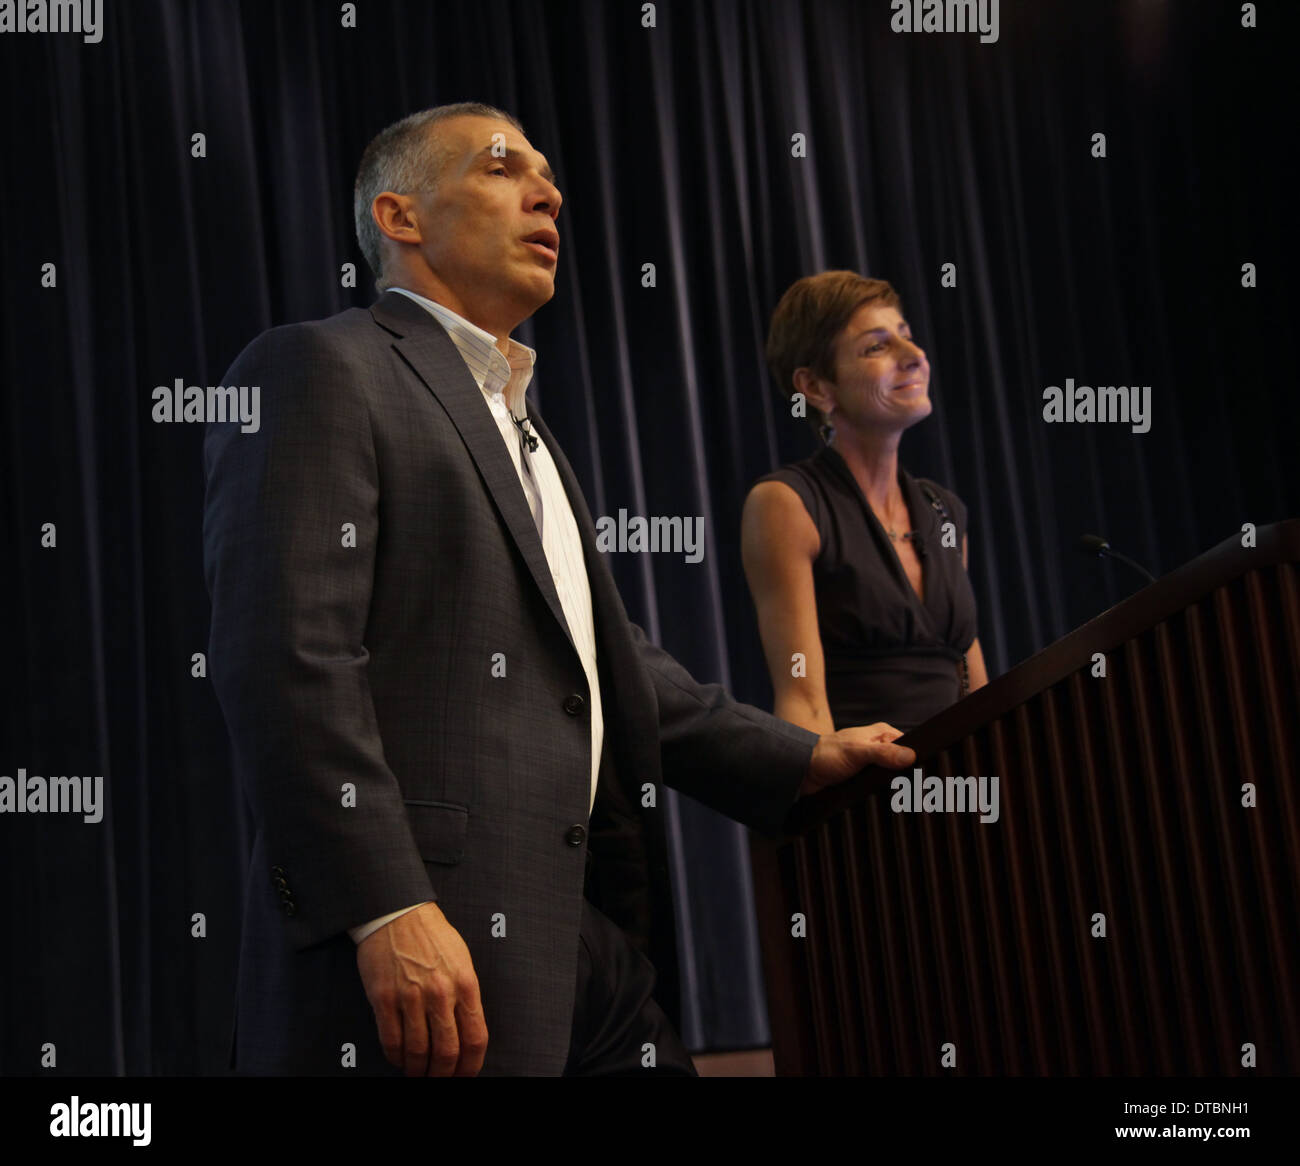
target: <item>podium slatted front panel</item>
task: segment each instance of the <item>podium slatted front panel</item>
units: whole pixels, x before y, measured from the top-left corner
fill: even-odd
[[[778,1074],[1173,1075],[1296,1074],[1300,1068],[1300,798],[1296,761],[1300,716],[1300,571],[1294,561],[1300,523],[1287,523],[1276,562],[1250,566],[1130,635],[1151,611],[1178,601],[1206,575],[1183,571],[1137,595],[908,736],[925,777],[998,775],[999,818],[985,825],[972,813],[894,813],[889,774],[875,770],[810,810],[799,834],[778,844],[756,839],[752,847]],[[1222,550],[1217,573],[1242,563],[1240,554]],[[1106,675],[1096,677],[1093,651],[1103,653]],[[1253,1045],[1255,1069],[1242,1062]]]

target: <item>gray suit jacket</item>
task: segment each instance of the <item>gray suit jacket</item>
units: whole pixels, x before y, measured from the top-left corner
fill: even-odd
[[[696,681],[626,617],[573,471],[539,417],[534,422],[557,464],[581,533],[592,596],[605,726],[597,801],[590,819],[590,694],[518,476],[480,391],[441,324],[408,298],[389,292],[368,309],[274,329],[255,339],[227,372],[222,384],[261,386],[261,430],[242,434],[237,423],[211,424],[205,436],[204,566],[212,605],[209,670],[231,734],[233,758],[256,825],[242,932],[232,1059],[237,1071],[256,1073],[397,1073],[383,1058],[347,928],[422,900],[435,899],[468,944],[478,977],[490,1040],[484,1074],[558,1074],[565,1064],[573,1009],[580,911],[590,850],[589,895],[656,964],[670,1002],[677,972],[662,815],[664,782],[766,833],[778,829],[808,765],[815,737]],[[506,676],[492,675],[495,653],[504,654]]]

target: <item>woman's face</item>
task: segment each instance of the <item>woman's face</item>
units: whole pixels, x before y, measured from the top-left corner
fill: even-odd
[[[835,404],[831,425],[860,429],[904,429],[929,415],[933,407],[928,394],[930,369],[925,353],[912,339],[909,326],[896,308],[866,303],[854,315],[839,336],[835,348],[835,385],[828,387]]]

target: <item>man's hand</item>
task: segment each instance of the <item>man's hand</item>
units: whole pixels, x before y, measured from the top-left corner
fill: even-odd
[[[911,765],[917,759],[912,748],[891,744],[903,733],[884,722],[871,725],[848,727],[831,734],[822,735],[815,746],[809,769],[800,788],[800,795],[806,796],[850,778],[864,768],[871,765],[900,769]]]
[[[478,982],[466,944],[435,903],[428,902],[400,916],[369,935],[357,947],[357,963],[367,997],[375,1013],[379,1037],[387,1059],[410,1076],[474,1076],[480,1072],[489,1040],[481,1005]]]

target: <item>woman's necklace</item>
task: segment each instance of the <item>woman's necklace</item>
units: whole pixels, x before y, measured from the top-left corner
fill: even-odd
[[[884,520],[880,520],[882,525],[891,539],[891,541],[908,540],[913,539],[915,535],[915,530],[896,531],[893,526],[887,515]]]

